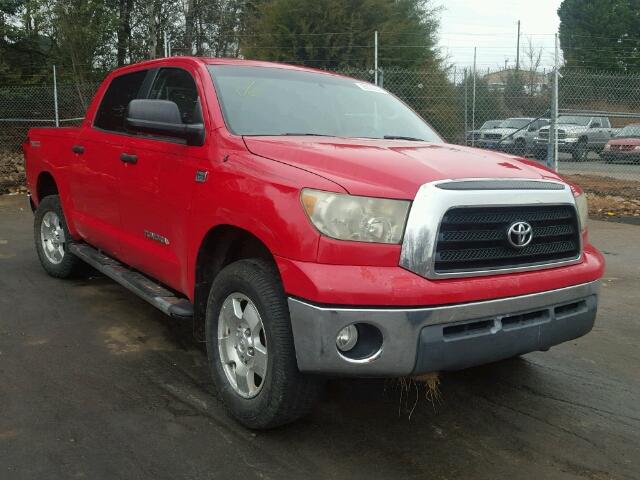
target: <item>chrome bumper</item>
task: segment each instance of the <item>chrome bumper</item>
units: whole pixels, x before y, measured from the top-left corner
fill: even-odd
[[[297,359],[299,369],[304,372],[351,376],[403,376],[433,371],[454,370],[491,362],[538,350],[542,350],[588,333],[593,326],[597,309],[598,281],[566,288],[522,296],[448,306],[419,308],[385,308],[329,307],[318,306],[293,298],[288,300]],[[349,360],[338,351],[335,341],[337,333],[351,323],[366,323],[377,327],[382,334],[383,341],[381,350],[367,359]]]

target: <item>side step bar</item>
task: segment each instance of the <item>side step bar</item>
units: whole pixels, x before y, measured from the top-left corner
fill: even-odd
[[[130,269],[116,260],[106,255],[89,245],[80,243],[73,243],[68,246],[70,252],[102,273],[142,298],[168,315],[175,318],[184,319],[193,318],[194,307],[187,299],[177,296],[172,292],[140,273]]]

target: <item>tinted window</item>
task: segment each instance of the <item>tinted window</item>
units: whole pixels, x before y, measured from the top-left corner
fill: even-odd
[[[240,135],[276,135],[299,134],[345,137],[358,137],[377,138],[403,136],[434,142],[442,142],[436,133],[419,117],[400,101],[386,91],[371,84],[333,75],[280,68],[220,65],[210,67],[227,126],[234,133]]]
[[[145,70],[119,76],[113,79],[105,94],[98,110],[94,124],[98,128],[111,131],[121,132],[125,132],[124,121],[127,107],[130,101],[137,98],[139,92],[148,71]]]
[[[180,112],[182,118],[182,122],[186,124],[201,123],[202,119],[201,110],[196,86],[192,77],[187,71],[176,68],[163,68],[158,73],[152,85],[149,97],[151,99],[167,100],[176,103]]]

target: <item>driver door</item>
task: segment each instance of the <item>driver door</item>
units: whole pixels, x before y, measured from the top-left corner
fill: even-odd
[[[180,282],[187,267],[187,243],[188,227],[186,223],[196,182],[196,173],[207,160],[205,146],[190,146],[177,139],[147,135],[135,135],[130,137],[126,147],[126,153],[133,160],[122,164],[120,179],[120,211],[123,230],[123,253],[126,263],[179,291],[185,291]],[[156,70],[147,98],[173,101],[178,107],[184,124],[203,122],[198,89],[194,80],[194,73],[184,68],[167,67]]]

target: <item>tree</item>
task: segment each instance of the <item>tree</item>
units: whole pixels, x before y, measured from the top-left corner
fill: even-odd
[[[611,71],[637,71],[640,66],[640,0],[564,0],[557,13],[560,18],[560,39],[566,66],[571,67],[592,68]]]
[[[373,64],[373,45],[374,31],[378,30],[380,37],[379,57],[381,66],[419,67],[440,69],[441,60],[436,49],[438,18],[429,0],[314,0],[272,0],[260,3],[253,21],[249,20],[252,33],[242,43],[241,53],[248,58],[301,63],[325,69],[333,69],[346,66],[365,68],[371,68]]]

